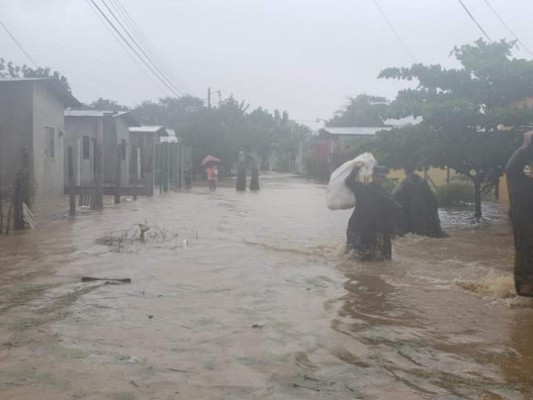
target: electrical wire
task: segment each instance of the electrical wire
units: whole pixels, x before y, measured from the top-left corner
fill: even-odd
[[[122,42],[113,30],[108,26],[103,18],[89,1],[87,1],[88,5],[94,13],[102,23],[106,29],[110,34],[116,40],[119,45],[127,55],[134,63],[145,76],[160,90],[163,95],[168,95],[168,91],[161,86],[161,84],[156,81],[152,75],[148,73],[148,72],[139,62],[135,57]]]
[[[488,0],[484,0],[485,4],[489,7],[494,14],[511,35],[516,39],[518,43],[520,43],[523,48],[531,55],[533,55],[533,53],[518,37],[511,29],[505,21],[501,17],[492,6],[489,2]]]
[[[18,47],[34,65],[37,68],[39,68],[38,64],[34,61],[34,60],[29,54],[22,46],[14,36],[8,29],[1,20],[0,23],[0,24],[6,32],[11,38]]]
[[[145,49],[133,36],[123,23],[123,21],[119,18],[117,16],[110,7],[105,0],[101,0],[101,1],[107,9],[112,17],[118,24],[124,33],[128,36],[131,41],[136,47],[143,55],[148,62],[156,69],[159,74],[175,91],[181,95],[181,92],[177,86],[173,82],[162,70],[158,63],[149,55]]]
[[[489,41],[489,42],[493,42],[493,41],[477,20],[475,18],[465,5],[462,0],[458,0],[459,2],[470,17],[472,20],[478,27]]]
[[[179,93],[161,77],[158,73],[142,56],[131,44],[124,36],[108,17],[102,9],[96,4],[94,0],[86,0],[90,1],[104,18],[109,25],[117,34],[120,38],[136,56],[154,75],[163,85],[167,87],[174,96],[179,97]]]
[[[110,0],[110,1],[117,13],[121,15],[123,20],[130,29],[139,42],[142,44],[155,61],[159,63],[160,66],[166,74],[171,78],[173,82],[179,83],[168,64],[165,59],[158,50],[146,37],[142,31],[135,22],[129,13],[119,0]]]
[[[403,41],[388,18],[384,11],[379,4],[377,0],[373,0],[374,3],[376,7],[389,27],[392,32],[393,33],[400,44],[412,60],[412,61],[416,63],[416,59],[407,46]]]

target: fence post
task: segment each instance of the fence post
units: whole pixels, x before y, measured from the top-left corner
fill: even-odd
[[[95,192],[94,205],[94,209],[103,209],[103,181],[102,150],[100,144],[96,144],[95,147]]]
[[[115,205],[120,203],[121,181],[121,170],[122,148],[122,144],[117,144],[116,156],[116,160],[115,181],[114,201]]]
[[[163,166],[164,170],[163,175],[163,190],[164,192],[168,192],[169,186],[169,155],[169,147],[170,143],[165,143],[163,146],[163,150],[164,150],[162,154],[163,156]]]
[[[74,178],[73,154],[73,150],[71,146],[69,146],[67,155],[68,159],[68,175],[69,197],[69,216],[76,216],[76,198]]]
[[[22,190],[23,182],[22,183],[23,170],[22,169],[18,171],[18,175],[15,181],[15,188],[13,202],[13,216],[14,222],[13,226],[14,230],[21,230],[24,228],[23,213],[23,195]]]

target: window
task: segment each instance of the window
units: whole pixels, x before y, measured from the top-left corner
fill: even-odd
[[[45,158],[54,159],[55,157],[55,130],[53,127],[45,126],[44,128],[45,140],[45,144],[44,142],[45,147],[44,150]]]
[[[123,139],[121,143],[121,156],[122,160],[126,160],[126,140]]]
[[[87,136],[83,136],[82,151],[83,159],[87,159],[86,160],[90,158],[90,138]]]

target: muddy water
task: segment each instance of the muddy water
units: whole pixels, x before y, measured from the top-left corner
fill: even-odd
[[[349,212],[326,210],[323,186],[284,175],[263,176],[261,192],[236,193],[231,187],[220,187],[214,194],[199,186],[186,193],[174,193],[108,207],[101,213],[83,212],[74,220],[41,221],[37,230],[0,239],[0,399],[17,399],[521,399],[533,399],[533,302],[512,295],[512,241],[503,210],[496,205],[487,205],[488,222],[480,226],[459,224],[461,209],[442,214],[450,239],[437,240],[410,236],[395,240],[393,262],[360,264],[344,258],[341,251]],[[133,284],[80,283],[80,276],[131,278]],[[143,244],[137,239],[139,224],[149,227]]]

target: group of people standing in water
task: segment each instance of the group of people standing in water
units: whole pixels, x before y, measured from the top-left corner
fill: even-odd
[[[374,166],[371,183],[364,183],[356,180],[363,163],[357,163],[345,180],[345,184],[353,193],[356,199],[357,205],[349,221],[347,231],[347,250],[353,253],[354,257],[361,261],[384,260],[391,260],[392,250],[392,239],[397,235],[411,233],[438,238],[447,236],[441,228],[438,213],[437,201],[427,182],[416,174],[416,169],[414,165],[409,165],[404,168],[406,177],[391,194],[383,188],[383,184],[386,180],[388,171],[384,166]]]
[[[364,183],[357,180],[359,170],[364,166],[361,162],[356,164],[345,180],[345,184],[354,194],[357,204],[349,220],[347,230],[347,251],[351,252],[355,258],[361,261],[390,260],[392,252],[392,240],[394,236],[409,233],[437,238],[447,237],[440,224],[437,201],[427,182],[416,173],[415,165],[406,165],[404,169],[406,177],[391,194],[383,188],[388,170],[381,166],[374,167],[371,183]],[[514,273],[516,290],[519,295],[533,297],[533,176],[529,167],[533,162],[533,131],[525,133],[523,145],[513,154],[506,168],[506,173],[511,207],[510,214],[514,235],[515,257]]]

